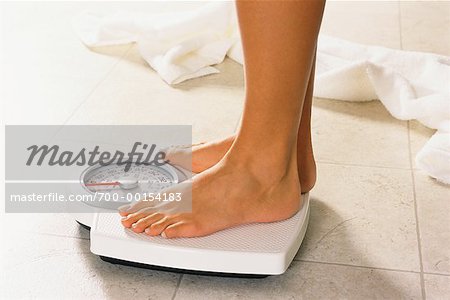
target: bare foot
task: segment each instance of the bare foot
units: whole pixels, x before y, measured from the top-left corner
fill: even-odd
[[[170,148],[166,153],[166,158],[171,162],[195,173],[201,173],[217,164],[225,155],[233,144],[235,136],[233,135],[223,139],[210,142],[206,142],[189,146],[182,146]],[[316,180],[316,165],[311,149],[308,153],[308,157],[299,159],[299,164],[301,161],[301,167],[298,168],[299,178],[302,190],[302,193],[307,193],[314,187]]]
[[[222,139],[210,142],[205,142],[188,146],[178,146],[169,148],[166,152],[166,158],[169,162],[182,167],[195,173],[200,173],[210,168],[219,162],[225,155],[230,148],[234,141],[235,137],[233,134],[232,136]]]
[[[283,176],[267,176],[266,172],[257,173],[249,171],[249,167],[241,163],[236,164],[225,158],[207,170],[195,176],[192,182],[174,186],[168,192],[181,192],[187,195],[192,190],[192,212],[177,212],[175,207],[156,207],[141,202],[119,209],[120,213],[123,217],[122,222],[123,226],[131,229],[137,233],[145,233],[152,236],[162,235],[167,238],[204,236],[237,225],[258,222],[270,222],[287,219],[296,213],[301,206],[300,186],[295,162],[289,165]]]

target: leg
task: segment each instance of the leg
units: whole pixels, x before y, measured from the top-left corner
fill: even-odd
[[[300,188],[297,161],[297,139],[303,105],[307,91],[324,4],[321,0],[315,1],[237,1],[237,7],[245,60],[246,98],[241,126],[231,147],[221,161],[212,167],[194,177],[191,188],[192,192],[192,212],[176,214],[160,213],[156,214],[149,210],[134,212],[133,208],[121,211],[124,227],[133,227],[134,232],[146,232],[152,235],[162,234],[167,237],[191,237],[205,235],[239,224],[255,222],[269,222],[286,219],[296,213],[300,206]]]
[[[300,124],[298,132],[297,145],[298,170],[302,193],[309,192],[314,186],[316,179],[316,167],[313,152],[311,137],[311,113],[313,96],[314,78],[314,73],[315,59],[308,83],[307,91],[304,99]],[[182,166],[184,161],[192,162],[192,166],[185,166],[187,170],[191,167],[193,172],[198,173],[202,172],[212,167],[220,161],[225,155],[232,145],[235,139],[235,134],[226,138],[206,143],[199,144],[188,148],[174,148],[167,153],[170,160]],[[188,157],[188,159],[183,158]]]
[[[315,68],[315,57],[308,84],[306,95],[304,101],[298,134],[297,143],[297,159],[299,178],[301,185],[302,193],[309,192],[315,184],[316,180],[316,166],[313,151],[311,135],[311,115],[313,95]]]

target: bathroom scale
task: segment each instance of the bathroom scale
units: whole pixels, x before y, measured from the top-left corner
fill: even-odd
[[[92,213],[78,213],[74,215],[79,224],[90,229],[90,250],[103,260],[112,263],[161,270],[173,271],[182,273],[240,277],[263,277],[284,273],[291,263],[301,244],[306,232],[309,216],[309,194],[303,194],[302,208],[293,216],[287,220],[269,223],[246,224],[223,230],[204,237],[167,239],[160,236],[152,237],[143,233],[137,234],[121,225],[121,218],[116,207],[130,203],[125,201],[114,201],[115,203],[102,204],[80,203],[92,207]],[[90,167],[81,175],[80,184],[87,194],[97,191],[112,191],[116,194],[123,195],[138,191],[140,192],[157,191],[176,183],[183,181],[190,176],[187,171],[169,164],[157,167],[150,165],[133,166],[128,172],[124,173],[123,169],[116,165]]]

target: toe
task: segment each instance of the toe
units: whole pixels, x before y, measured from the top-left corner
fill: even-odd
[[[121,206],[118,208],[119,214],[122,216],[127,216],[130,214],[136,213],[137,212],[145,208],[148,208],[154,206],[154,203],[150,201],[144,200],[140,200],[142,201],[134,202],[134,203]]]
[[[202,231],[200,227],[193,222],[189,221],[181,221],[168,226],[167,226],[161,235],[166,238],[172,238],[195,237],[203,235],[207,233],[202,233]]]
[[[137,233],[141,233],[144,232],[145,229],[150,226],[154,223],[159,221],[160,220],[165,217],[165,215],[161,213],[154,213],[152,214],[140,219],[136,223],[132,224],[132,230]]]
[[[146,217],[156,212],[152,209],[148,208],[144,208],[134,213],[129,214],[121,219],[122,225],[127,228],[129,228],[135,223],[141,219]]]
[[[145,230],[146,233],[150,235],[155,236],[160,235],[166,228],[167,227],[179,221],[178,216],[174,215],[176,216],[166,216],[154,223]]]
[[[149,205],[144,205],[148,203],[145,203],[144,201],[141,201],[130,204],[121,206],[118,209],[120,215],[123,216],[127,216],[131,214],[135,213],[140,210],[144,208]]]
[[[129,205],[125,205],[118,207],[119,214],[123,217],[128,215],[129,214],[128,210],[131,208],[131,204],[127,204]]]

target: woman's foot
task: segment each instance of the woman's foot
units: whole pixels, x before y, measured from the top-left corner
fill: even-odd
[[[194,177],[192,182],[184,185],[177,185],[165,192],[181,192],[188,202],[190,192],[192,192],[192,212],[177,212],[172,203],[166,209],[162,204],[158,207],[152,206],[151,202],[139,202],[119,210],[123,217],[122,222],[123,226],[131,229],[137,233],[145,233],[152,236],[161,235],[168,238],[204,236],[237,225],[258,222],[271,222],[287,219],[296,213],[301,206],[300,186],[295,162],[291,162],[283,172],[274,172],[280,175],[268,176],[266,165],[256,162],[256,165],[249,165],[247,161],[233,160],[225,158],[207,170]]]
[[[168,161],[180,166],[195,173],[201,173],[217,164],[225,155],[233,144],[235,136],[233,135],[223,139],[210,142],[206,142],[189,146],[180,146],[170,148],[166,153],[166,157]],[[316,166],[313,154],[312,151],[305,151],[307,157],[298,158],[298,164],[303,166],[298,168],[299,178],[302,193],[307,193],[312,189],[316,181]]]
[[[234,141],[235,137],[233,134],[232,136],[222,139],[210,142],[204,142],[197,144],[185,146],[178,146],[172,147],[166,150],[166,158],[169,162],[182,167],[195,173],[200,173],[210,168],[219,162],[223,158],[230,148]]]

